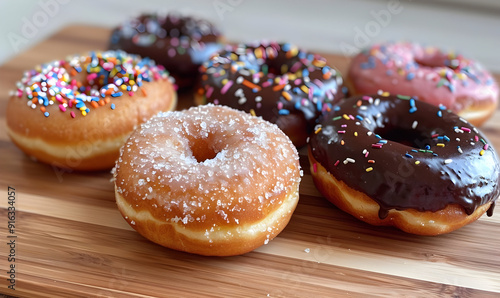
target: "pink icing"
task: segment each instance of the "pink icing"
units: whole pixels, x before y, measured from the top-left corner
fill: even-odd
[[[436,105],[442,104],[456,113],[474,104],[483,104],[495,103],[498,98],[499,88],[492,75],[477,62],[451,52],[447,53],[433,47],[424,47],[414,43],[402,42],[400,43],[388,43],[375,45],[359,54],[352,60],[348,75],[357,94],[370,94],[381,90],[396,94],[415,96],[420,100]]]

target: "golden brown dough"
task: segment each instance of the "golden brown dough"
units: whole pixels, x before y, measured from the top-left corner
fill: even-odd
[[[299,196],[300,168],[298,154],[288,137],[275,125],[246,113],[221,106],[206,105],[192,108],[186,111],[162,113],[153,118],[134,132],[124,146],[114,171],[116,200],[120,211],[130,225],[149,240],[170,248],[203,255],[225,256],[243,254],[269,242],[286,226],[296,206]]]
[[[110,51],[102,53],[96,53],[86,56],[74,56],[62,61],[53,61],[25,74],[18,86],[18,90],[11,97],[7,106],[7,132],[14,143],[27,154],[43,162],[59,167],[80,170],[98,170],[112,168],[119,153],[119,149],[135,127],[160,111],[174,110],[176,103],[176,93],[167,72],[161,67],[155,66],[154,62],[121,52]],[[90,68],[94,60],[97,65]],[[86,88],[84,92],[80,92],[82,88]]]
[[[309,151],[309,159],[311,166],[311,174],[316,187],[326,198],[342,210],[361,220],[373,225],[382,226],[394,226],[406,232],[414,234],[432,236],[451,232],[473,222],[483,215],[490,207],[492,203],[490,202],[478,207],[471,215],[467,215],[464,209],[458,205],[449,205],[444,209],[434,212],[429,211],[421,212],[414,209],[399,210],[393,209],[390,210],[388,216],[383,219],[378,216],[380,207],[376,202],[366,195],[349,187],[343,182],[336,179],[319,163],[316,161]],[[316,164],[316,172],[313,168],[312,164]]]

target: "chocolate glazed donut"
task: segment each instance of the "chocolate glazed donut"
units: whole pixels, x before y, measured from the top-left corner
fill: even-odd
[[[332,103],[344,97],[343,81],[341,75],[334,68],[327,66],[326,60],[321,56],[303,51],[288,43],[282,44],[274,42],[248,45],[241,44],[236,47],[228,47],[215,55],[201,66],[202,77],[201,85],[196,96],[198,104],[211,103],[224,105],[255,114],[279,126],[298,148],[305,145],[307,137],[314,127],[317,119],[321,113],[330,109]]]
[[[344,100],[331,112],[326,114],[309,140],[309,154],[314,181],[322,193],[342,209],[369,223],[377,225],[393,225],[407,232],[424,235],[434,235],[449,232],[475,220],[487,211],[491,215],[500,190],[498,185],[500,170],[497,154],[486,138],[475,127],[442,106],[438,107],[402,95],[392,96],[385,93],[378,95],[352,97]],[[360,198],[360,202],[375,205],[371,211],[357,209],[354,203],[348,201],[349,196]],[[402,220],[407,215],[409,223]]]
[[[220,32],[212,24],[205,20],[188,17],[182,17],[176,14],[170,14],[163,16],[152,14],[144,14],[135,19],[129,20],[113,30],[109,45],[109,49],[121,49],[127,52],[138,54],[144,57],[149,57],[166,68],[176,80],[177,85],[181,88],[190,86],[196,81],[199,66],[215,52],[222,48]]]

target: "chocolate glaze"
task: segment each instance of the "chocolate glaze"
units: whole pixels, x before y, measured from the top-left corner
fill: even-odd
[[[326,61],[323,57],[303,51],[292,45],[273,42],[229,47],[213,56],[210,61],[204,63],[201,69],[203,73],[200,91],[206,102],[225,105],[248,112],[253,112],[264,119],[277,124],[291,139],[297,147],[305,145],[307,136],[312,130],[321,112],[331,108],[332,103],[344,97],[343,79],[338,71],[326,65]],[[227,82],[232,85],[223,89]]]
[[[486,138],[473,126],[443,107],[438,107],[401,96],[390,96],[372,95],[354,97],[342,100],[335,109],[323,117],[316,133],[311,135],[309,143],[314,158],[338,180],[342,181],[350,187],[367,195],[380,205],[379,217],[383,219],[387,216],[390,209],[415,209],[419,211],[438,211],[451,204],[457,204],[463,207],[467,214],[473,213],[477,207],[493,201],[487,215],[492,215],[495,201],[500,193],[498,184],[500,177],[500,168],[497,154]]]
[[[204,20],[170,14],[166,16],[161,16],[154,14],[144,14],[135,19],[129,20],[113,30],[109,45],[109,49],[121,49],[127,52],[138,54],[144,57],[149,57],[165,67],[172,75],[180,87],[185,87],[194,83],[198,73],[198,67],[215,52],[223,47],[220,41],[221,34],[212,24]]]

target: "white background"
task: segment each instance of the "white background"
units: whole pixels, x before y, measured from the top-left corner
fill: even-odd
[[[447,50],[455,50],[471,58],[475,58],[491,70],[500,72],[500,1],[496,0],[442,0],[436,1],[412,0],[334,0],[330,1],[312,0],[293,1],[233,0],[214,0],[162,1],[158,0],[114,1],[98,0],[82,1],[60,0],[45,0],[13,1],[1,0],[0,5],[0,19],[2,23],[0,27],[0,64],[12,57],[17,53],[43,39],[69,24],[80,23],[114,27],[126,18],[134,16],[141,12],[159,11],[166,12],[174,10],[207,18],[219,26],[230,41],[250,41],[258,39],[274,39],[280,41],[288,41],[307,49],[326,52],[347,53],[342,49],[349,45],[360,49],[366,43],[388,40],[409,40],[437,46]],[[397,7],[397,13],[391,13],[387,6]],[[377,19],[374,15],[385,16],[385,19]]]

